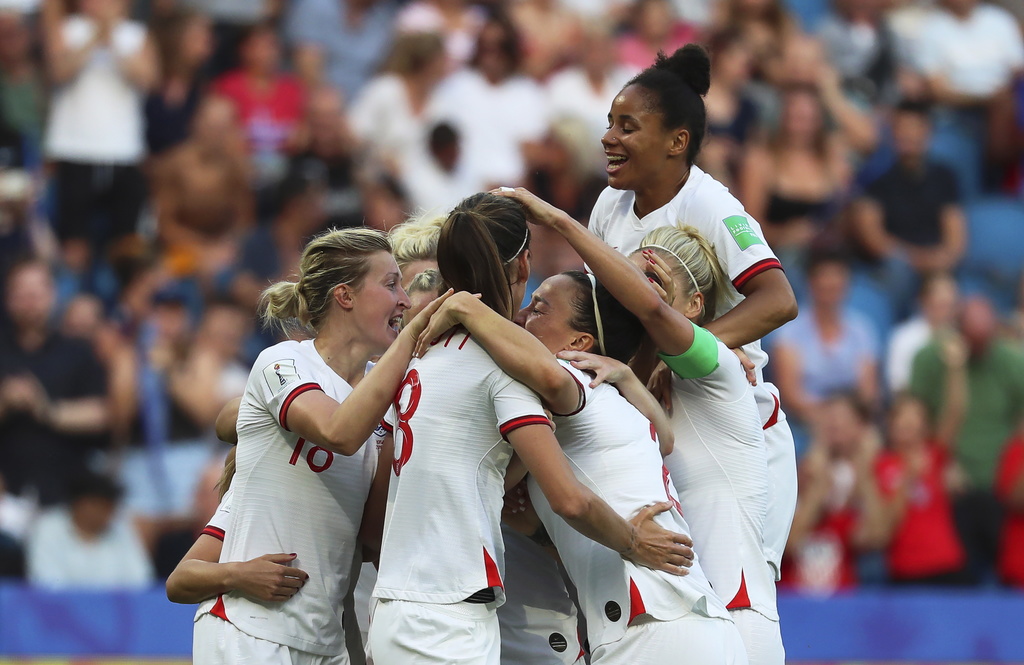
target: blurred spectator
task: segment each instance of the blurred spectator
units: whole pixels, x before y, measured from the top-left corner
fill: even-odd
[[[899,93],[898,80],[897,37],[889,26],[885,13],[886,0],[832,0],[833,8],[817,32],[828,53],[830,62],[834,65],[848,94],[866,104],[893,103]]]
[[[782,96],[782,113],[779,125],[763,147],[752,147],[747,153],[741,176],[741,198],[749,214],[760,221],[766,239],[779,255],[786,267],[798,267],[804,263],[812,241],[826,230],[838,210],[849,185],[851,175],[843,137],[829,128],[820,96],[814,88],[800,87],[786,90]]]
[[[314,90],[310,93],[304,120],[291,140],[293,155],[290,160],[288,173],[282,186],[286,189],[295,182],[307,181],[320,189],[319,205],[308,213],[315,217],[309,221],[315,224],[325,218],[327,226],[338,228],[358,226],[363,222],[363,197],[357,175],[354,154],[355,140],[346,120],[340,94],[333,89],[325,86]]]
[[[32,584],[51,589],[87,588],[92,589],[142,589],[152,583],[154,576],[148,554],[126,515],[120,512],[121,489],[111,478],[84,472],[74,479],[69,485],[70,505],[52,509],[38,519],[28,539],[28,578]]]
[[[160,58],[161,73],[157,88],[146,99],[145,106],[147,144],[151,155],[159,155],[185,141],[203,93],[202,69],[211,56],[213,45],[210,21],[205,15],[192,11],[179,11],[159,21],[154,27],[154,35]]]
[[[868,186],[864,195],[850,207],[851,231],[862,252],[880,269],[879,277],[891,294],[898,312],[905,313],[920,276],[930,271],[952,271],[957,267],[966,250],[966,221],[960,202],[956,177],[950,169],[928,158],[928,150],[931,126],[926,105],[910,101],[901,103],[894,113],[892,125],[893,140],[897,161],[891,169]]]
[[[528,167],[530,150],[536,148],[545,131],[547,118],[542,91],[536,83],[520,74],[522,57],[520,43],[513,25],[504,14],[493,14],[481,30],[471,68],[453,74],[438,90],[435,119],[451,123],[460,134],[463,154],[471,170],[484,181],[485,185],[515,186],[523,183]]]
[[[0,120],[20,134],[38,143],[42,135],[44,100],[43,83],[31,56],[31,34],[24,17],[12,11],[0,10]]]
[[[35,189],[31,172],[26,167],[26,137],[4,123],[4,119],[0,116],[0,275],[5,274],[11,265],[20,257],[34,253],[34,249],[41,244],[39,234],[32,232],[31,226]]]
[[[0,579],[7,577],[23,578],[25,574],[25,556],[23,543],[35,513],[35,505],[30,501],[7,492],[3,477],[0,475]]]
[[[439,35],[428,33],[415,33],[398,36],[382,73],[369,81],[351,107],[350,116],[352,127],[356,134],[369,148],[371,157],[381,162],[388,171],[397,177],[402,175],[403,167],[409,160],[422,157],[412,154],[426,148],[429,121],[427,112],[435,89],[446,74],[446,59],[443,41]]]
[[[976,578],[985,579],[995,565],[1002,522],[1002,510],[993,490],[999,460],[1005,447],[1024,417],[1024,356],[1006,341],[997,337],[997,319],[991,303],[979,297],[967,299],[960,316],[960,330],[968,349],[966,380],[967,407],[962,426],[951,438],[952,454],[966,474],[967,490],[954,501],[958,529],[968,554],[971,571]],[[914,361],[910,385],[911,392],[922,400],[927,407],[933,423],[937,422],[947,405],[946,384],[950,368],[938,341],[934,341],[918,353]]]
[[[446,212],[467,196],[485,189],[484,183],[469,167],[463,153],[461,137],[450,124],[442,122],[436,125],[430,130],[427,141],[428,150],[426,155],[421,154],[411,155],[403,170],[402,184],[409,197],[411,208],[415,211],[429,211]]]
[[[878,380],[879,347],[876,332],[864,316],[848,307],[849,269],[847,263],[837,254],[823,253],[812,257],[808,270],[809,302],[800,317],[778,331],[773,344],[773,355],[778,387],[786,397],[787,412],[793,415],[798,423],[813,424],[821,414],[821,403],[829,396],[838,392],[849,392],[865,405],[874,406],[880,395]]]
[[[798,31],[797,25],[787,11],[782,0],[719,0],[715,6],[713,24],[717,30],[729,29],[738,31],[752,52],[755,75],[760,78],[766,77],[766,65],[783,51],[789,41]]]
[[[705,98],[708,120],[708,132],[697,160],[700,167],[728,187],[734,188],[742,159],[758,130],[758,107],[746,92],[751,72],[751,51],[737,31],[723,31],[712,36],[708,46],[712,64],[711,86]]]
[[[966,556],[955,527],[948,485],[946,442],[928,436],[929,427],[926,409],[920,401],[908,395],[902,395],[893,401],[888,416],[888,450],[881,453],[876,464],[877,480],[888,515],[889,541],[887,553],[889,580],[903,584],[962,584],[966,582]],[[961,347],[957,352],[959,363],[964,362],[966,353]],[[952,419],[954,428],[963,408],[962,399],[959,411]]]
[[[139,165],[145,153],[143,105],[144,94],[157,82],[156,54],[143,25],[126,19],[126,0],[82,0],[79,13],[67,16],[51,36],[47,45],[50,76],[57,85],[52,98],[45,142],[47,157],[55,161],[56,230],[64,245],[64,260],[74,273],[82,273],[90,266],[94,216],[100,211],[108,215],[109,234],[115,238],[134,233],[145,197],[145,185]]]
[[[0,350],[0,472],[8,481],[12,493],[36,497],[46,506],[61,500],[68,481],[85,470],[89,456],[103,440],[94,438],[108,428],[109,412],[105,397],[106,379],[104,369],[87,343],[67,338],[52,328],[50,322],[55,303],[55,286],[48,266],[37,260],[26,260],[14,266],[6,279],[6,308],[10,327]]]
[[[271,23],[260,23],[248,29],[239,47],[240,69],[225,74],[214,83],[214,91],[232,101],[236,108],[239,120],[244,128],[253,163],[257,185],[263,187],[277,182],[283,175],[285,161],[283,155],[285,143],[301,119],[305,100],[303,87],[299,81],[281,70],[281,51],[277,33]]]
[[[929,90],[936,103],[952,106],[976,106],[986,104],[1008,87],[1014,77],[1024,69],[1024,47],[1019,26],[1011,14],[1001,7],[978,0],[941,0],[940,5],[922,24],[917,45],[918,67],[927,80]]]
[[[236,130],[236,115],[230,102],[217,96],[204,98],[197,110],[190,138],[162,160],[154,175],[154,197],[159,227],[159,234],[171,270],[178,275],[212,275],[230,264],[234,257],[235,241],[241,230],[253,221],[254,212],[243,148]]]
[[[837,395],[826,400],[820,405],[821,417],[817,422],[816,432],[809,449],[799,463],[799,497],[786,552],[787,571],[783,573],[783,581],[805,592],[825,594],[855,586],[858,582],[856,560],[859,553],[884,547],[886,533],[886,515],[876,483],[873,469],[880,445],[878,434],[870,424],[867,408],[852,395]]]
[[[596,174],[597,166],[606,162],[598,148],[599,144],[590,143],[586,125],[577,118],[561,118],[553,121],[543,144],[542,156],[538,168],[531,173],[526,187],[539,197],[566,212],[581,223],[587,224],[591,210],[607,184],[606,176]],[[537,285],[546,278],[564,271],[583,268],[583,261],[563,237],[549,229],[538,226],[532,228],[531,254],[532,258],[531,283]]]
[[[466,64],[471,58],[479,31],[485,21],[486,15],[482,8],[471,4],[464,0],[413,0],[400,11],[396,19],[396,29],[401,33],[434,33],[443,37],[449,64],[453,70]]]
[[[213,23],[215,49],[212,57],[206,67],[206,75],[217,76],[238,66],[238,47],[249,29],[262,21],[273,18],[267,12],[278,3],[273,2],[246,0],[168,0],[207,16]]]
[[[524,61],[523,66],[524,72],[538,81],[544,81],[552,74],[569,63],[580,46],[582,28],[579,16],[573,11],[562,6],[558,0],[521,0],[510,4],[509,11],[523,42]]]
[[[362,87],[379,67],[390,47],[397,8],[394,0],[297,0],[289,6],[286,31],[288,39],[295,49],[293,56],[297,71],[309,87],[326,82],[336,87],[350,100],[357,97]]]
[[[666,0],[636,0],[629,13],[630,19],[630,29],[619,38],[617,46],[619,63],[634,73],[652,65],[658,52],[662,51],[669,55],[689,42],[698,41],[696,29],[676,18],[673,6]]]
[[[917,353],[939,334],[955,329],[959,302],[958,286],[954,278],[948,273],[934,273],[925,278],[920,289],[918,314],[893,329],[889,342],[886,363],[887,386],[890,393],[895,394],[906,389],[910,382],[912,366]]]
[[[1024,589],[1024,437],[1018,436],[1006,446],[999,469],[996,491],[1005,508],[1006,514],[999,551],[999,571],[1001,579],[1005,584]]]
[[[551,118],[575,117],[584,121],[589,132],[589,140],[596,150],[600,150],[600,140],[608,128],[607,117],[613,98],[629,80],[631,73],[617,61],[610,27],[605,22],[593,21],[584,26],[578,64],[566,68],[552,75],[545,85],[548,111]],[[603,162],[598,173],[603,175]]]

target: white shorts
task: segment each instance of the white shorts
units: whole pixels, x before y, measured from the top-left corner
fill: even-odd
[[[568,614],[542,608],[519,605],[507,602],[498,609],[501,639],[501,665],[571,665],[581,659],[581,648],[578,636],[578,624],[575,612]]]
[[[750,665],[785,665],[785,652],[780,629],[780,623],[769,619],[753,609],[730,610],[730,615],[733,619],[743,641]]]
[[[197,618],[194,625],[193,665],[238,665],[242,663],[258,663],[262,665],[349,665],[348,653],[344,652],[337,656],[324,656],[313,654],[248,635],[229,622],[210,614],[204,614]]]
[[[765,558],[772,567],[777,581],[781,579],[781,561],[788,539],[795,511],[797,498],[797,469],[793,435],[783,410],[779,406],[776,423],[764,431],[766,445],[769,476],[769,494],[763,534]],[[771,383],[760,386],[770,393],[769,398],[773,395],[777,398],[778,390]]]
[[[671,621],[660,621],[641,618],[627,628],[622,640],[599,646],[593,651],[591,665],[638,665],[672,663],[691,663],[703,665],[749,665],[742,640],[733,622],[725,619],[710,618],[688,613],[682,618]]]
[[[437,604],[381,599],[374,608],[369,637],[370,649],[375,665],[500,665],[500,642],[498,621],[495,610],[489,605],[465,603]]]

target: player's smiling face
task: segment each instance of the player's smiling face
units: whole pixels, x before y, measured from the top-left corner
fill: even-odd
[[[524,327],[539,340],[553,353],[565,350],[590,351],[593,343],[593,337],[576,330],[569,325],[574,315],[573,299],[580,290],[575,280],[565,275],[556,275],[544,281],[533,294],[530,305],[526,309]]]
[[[651,93],[636,85],[625,86],[613,101],[608,116],[608,128],[601,141],[607,158],[606,170],[609,186],[623,190],[635,190],[650,186],[652,182],[664,177],[662,173],[668,159],[674,133],[663,126],[662,114],[653,109],[650,98]]]
[[[395,261],[389,253],[381,251],[375,253],[369,258],[370,268],[361,286],[356,292],[353,299],[353,312],[356,324],[370,343],[381,352],[387,349],[397,336],[401,326],[403,313],[411,304],[408,296],[401,285],[401,274]]]

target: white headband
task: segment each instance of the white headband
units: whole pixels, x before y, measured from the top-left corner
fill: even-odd
[[[596,289],[597,285],[596,277],[592,274],[588,274],[592,287],[592,297],[597,330],[598,342],[598,348],[602,356],[606,354],[604,333],[602,320],[598,304]]]
[[[512,257],[505,262],[505,264],[511,263],[513,261],[522,253],[526,246],[529,240],[530,234],[528,227],[525,235],[524,239],[520,247]]]
[[[655,244],[648,244],[640,249],[650,248],[659,249],[667,253],[677,260],[686,272],[690,279],[694,287],[694,290],[699,292],[699,286],[693,274],[684,261],[674,252],[666,247]]]

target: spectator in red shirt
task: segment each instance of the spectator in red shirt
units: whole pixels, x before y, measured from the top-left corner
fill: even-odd
[[[282,156],[285,143],[302,118],[306,94],[299,80],[281,72],[281,48],[277,34],[270,23],[260,23],[249,29],[239,47],[240,68],[224,75],[215,82],[214,90],[234,103],[247,137],[250,151],[253,155],[258,184],[265,185],[277,181],[283,174],[286,162]]]
[[[870,423],[868,409],[852,394],[838,394],[827,399],[818,407],[815,437],[799,465],[799,495],[786,553],[787,568],[782,579],[803,591],[825,594],[857,586],[856,557],[863,552],[884,547],[886,526],[885,513],[872,470],[880,445],[878,433]]]
[[[1006,446],[997,475],[996,488],[997,495],[1006,508],[1006,517],[1003,529],[998,562],[999,574],[1005,584],[1017,587],[1024,588],[1024,435],[1019,435]]]
[[[879,487],[886,508],[890,536],[887,557],[890,580],[898,584],[963,584],[970,581],[965,573],[966,555],[956,529],[947,485],[949,462],[944,442],[929,439],[927,412],[922,402],[910,395],[902,395],[895,399],[890,410],[888,422],[888,450],[880,455],[875,468]]]

